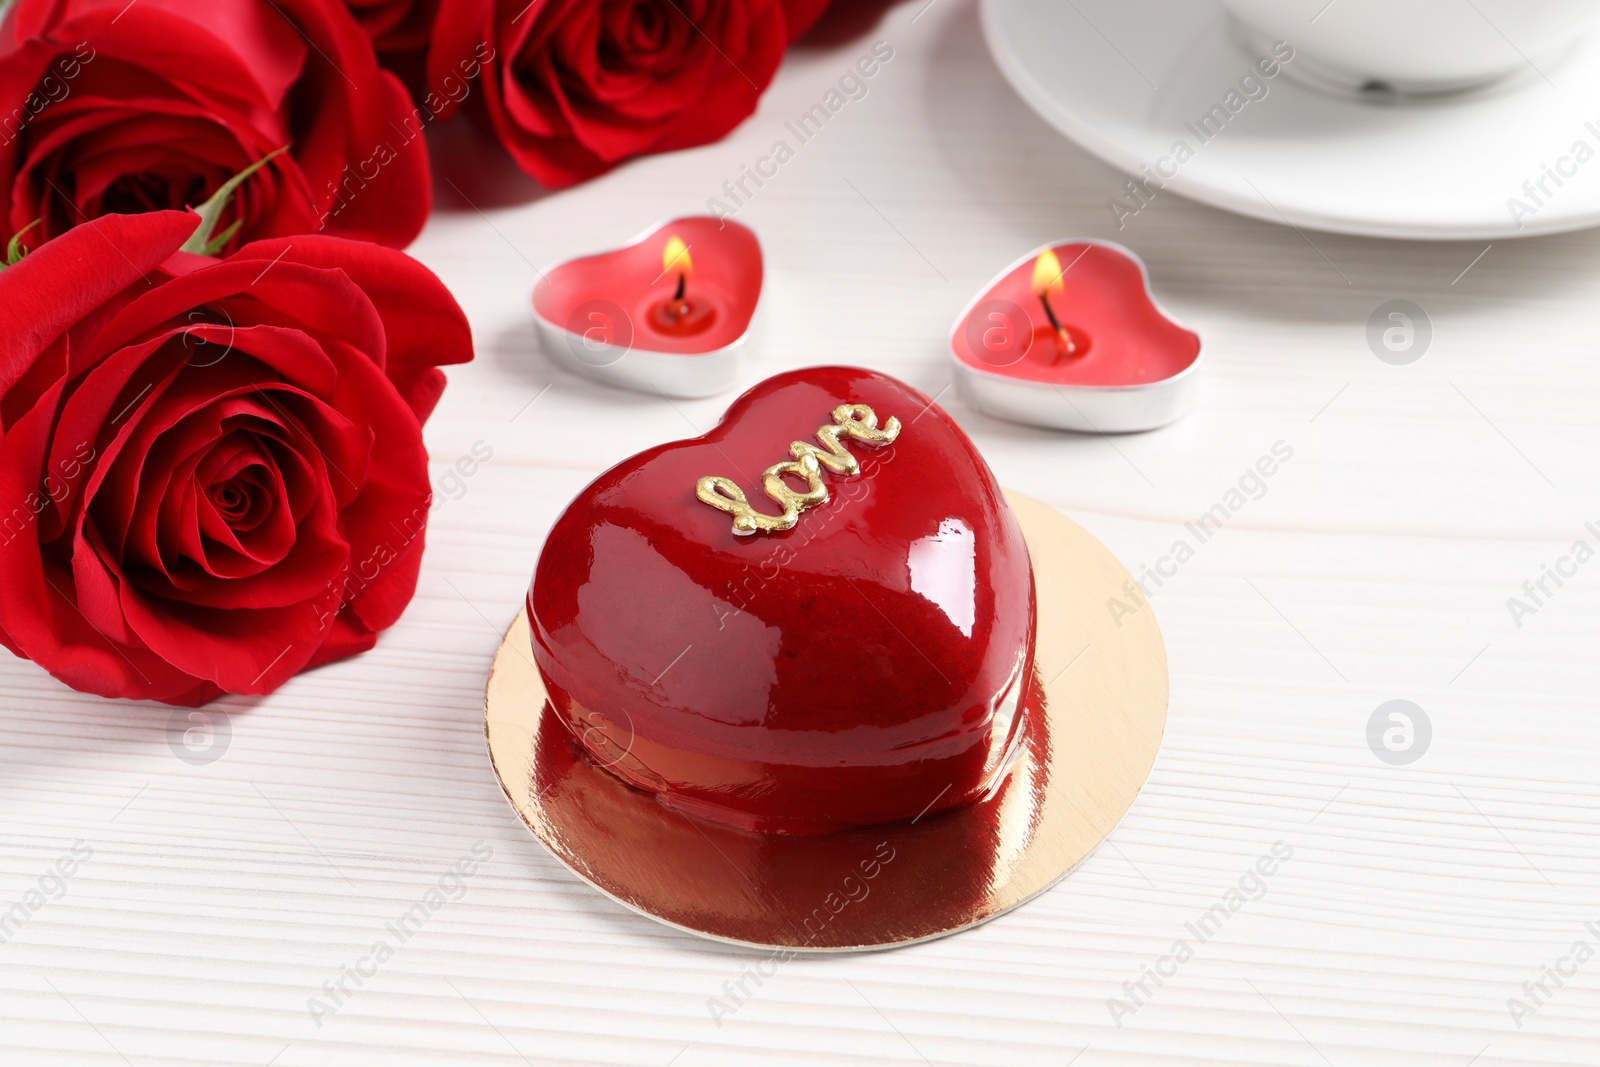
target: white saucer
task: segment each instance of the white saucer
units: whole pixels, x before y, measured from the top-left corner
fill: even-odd
[[[1177,193],[1208,204],[1274,222],[1367,236],[1422,239],[1496,239],[1568,231],[1600,224],[1600,31],[1592,33],[1559,63],[1525,71],[1492,87],[1450,97],[1383,103],[1326,93],[1293,81],[1289,67],[1265,82],[1266,96],[1248,102],[1204,143],[1187,126],[1224,99],[1252,69],[1263,47],[1247,47],[1226,12],[1210,0],[981,0],[986,41],[1001,70],[1026,102],[1068,137],[1111,164],[1139,177],[1183,140],[1194,152],[1143,211],[1159,210],[1160,197]],[[1557,166],[1575,172],[1558,187],[1546,171]],[[1593,156],[1579,163],[1571,153],[1577,141],[1585,142]],[[1537,200],[1522,187],[1543,177],[1546,183]],[[1126,190],[1112,187],[1131,210],[1140,205]],[[1120,217],[1129,228],[1141,222],[1138,214]],[[1513,215],[1513,196],[1530,209]]]

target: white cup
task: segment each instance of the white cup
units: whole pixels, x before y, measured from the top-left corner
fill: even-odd
[[[1600,9],[1600,0],[1331,0],[1220,0],[1246,28],[1269,40],[1286,40],[1296,49],[1296,58],[1284,71],[1316,84],[1356,90],[1382,89],[1401,94],[1430,94],[1474,88],[1531,67],[1547,71],[1592,23]]]

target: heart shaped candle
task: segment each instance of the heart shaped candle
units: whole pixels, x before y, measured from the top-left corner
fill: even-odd
[[[541,343],[550,357],[580,374],[617,386],[674,397],[699,398],[725,391],[737,382],[739,353],[747,343],[763,285],[763,263],[759,242],[751,229],[731,220],[698,215],[661,222],[625,247],[556,264],[544,271],[531,296]]]
[[[1176,322],[1154,300],[1145,266],[1130,250],[1110,242],[1073,239],[1036,250],[1004,270],[959,316],[948,339],[963,392],[976,407],[997,417],[1052,428],[1089,432],[1128,432],[1155,429],[1177,419],[1192,406],[1201,345],[1198,335]]]
[[[1032,663],[1035,610],[1031,565],[1019,526],[990,471],[962,431],[928,398],[897,380],[867,370],[826,366],[787,373],[762,382],[735,401],[719,425],[701,437],[656,447],[619,464],[589,485],[558,519],[545,544],[528,598],[534,657],[556,711],[578,736],[599,731],[617,743],[604,761],[612,773],[682,811],[752,830],[812,833],[903,820],[974,801],[997,783],[1026,728],[1018,706]]]

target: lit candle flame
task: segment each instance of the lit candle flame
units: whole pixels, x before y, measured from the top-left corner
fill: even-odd
[[[1048,320],[1057,337],[1058,347],[1058,357],[1077,355],[1077,346],[1068,330],[1063,326],[1050,302],[1049,296],[1051,292],[1061,293],[1064,289],[1063,276],[1064,272],[1053,249],[1046,248],[1035,260],[1032,281],[1032,290],[1039,299]]]
[[[692,272],[693,266],[688,248],[681,238],[675,235],[671,235],[664,246],[662,261],[664,274],[675,271],[682,276],[686,276]]]
[[[1047,248],[1036,258],[1032,279],[1032,292],[1041,297],[1050,292],[1059,292],[1064,289],[1063,272],[1059,259],[1053,250]]]

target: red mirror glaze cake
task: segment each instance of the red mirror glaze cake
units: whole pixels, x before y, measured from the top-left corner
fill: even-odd
[[[534,656],[555,709],[590,756],[625,781],[688,813],[760,831],[814,833],[903,820],[972,802],[995,785],[1027,727],[1019,703],[1031,674],[1035,612],[1032,572],[1022,534],[995,479],[965,434],[927,397],[893,378],[856,368],[824,367],[785,373],[761,383],[735,401],[720,424],[704,436],[652,448],[612,468],[585,489],[556,522],[543,549],[528,598]]]

